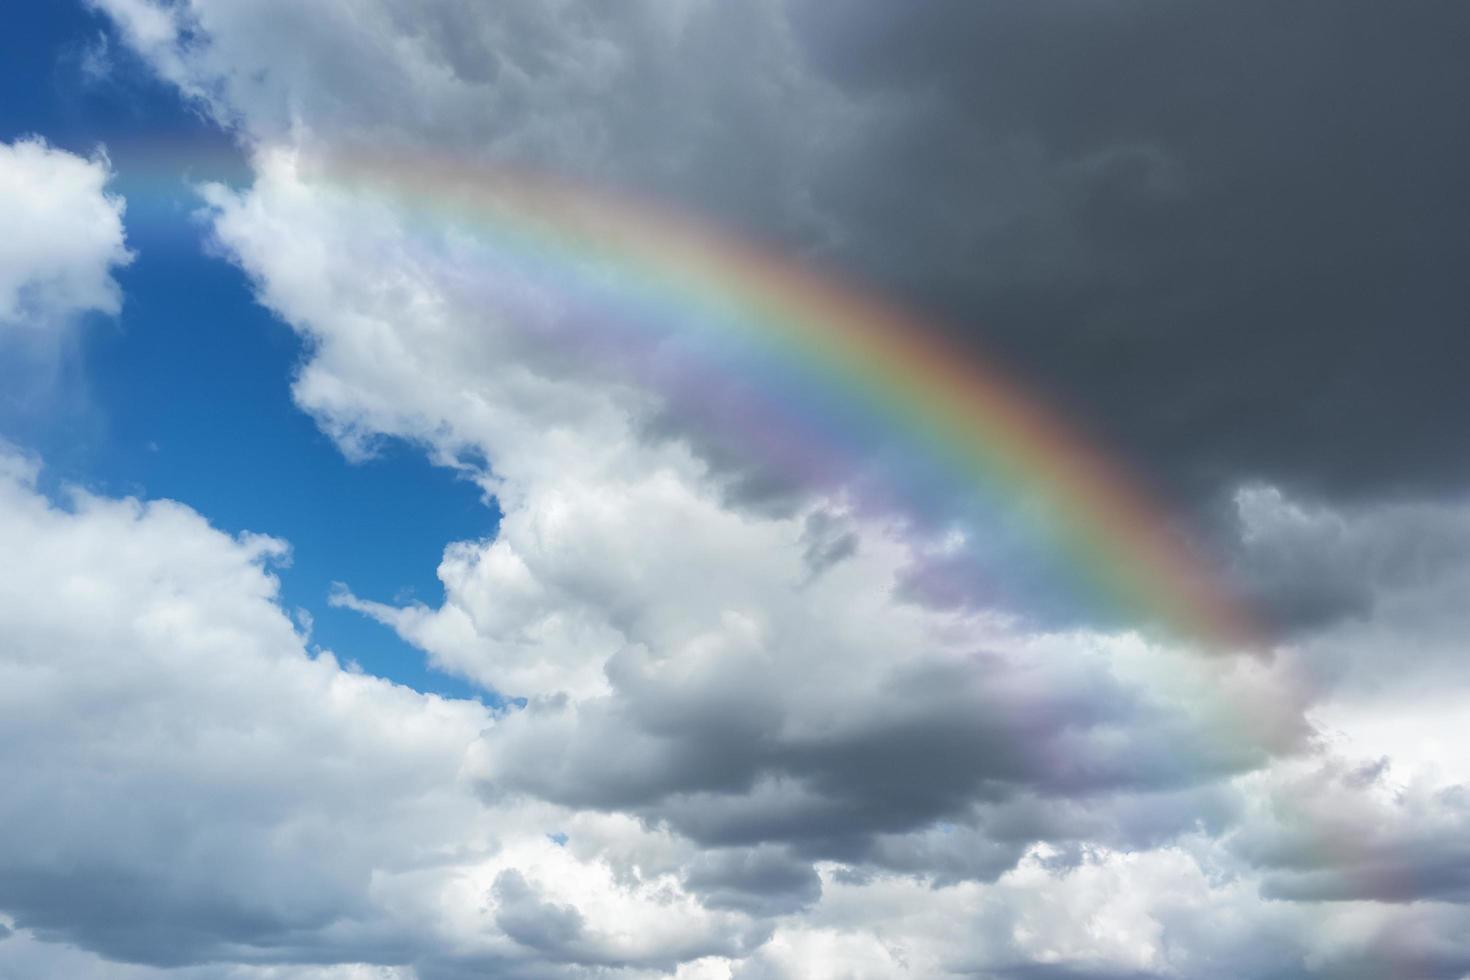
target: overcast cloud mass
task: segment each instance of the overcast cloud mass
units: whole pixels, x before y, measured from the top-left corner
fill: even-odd
[[[294,543],[138,486],[49,475],[46,450],[0,431],[0,979],[281,980],[988,978],[1002,980],[1470,977],[1470,442],[1469,7],[1456,3],[1049,0],[1034,3],[749,1],[86,0],[90,28],[62,62],[112,92],[159,86],[233,146],[244,175],[215,181],[206,150],[161,143],[144,178],[121,191],[100,136],[80,155],[30,131],[0,133],[0,375],[31,378],[127,308],[137,200],[165,183],[188,199],[174,214],[300,351],[278,383],[328,451],[360,464],[404,446],[483,495],[483,535],[441,541],[440,594],[382,592],[344,557],[320,606],[360,620],[475,696],[432,693],[321,640],[281,585]],[[1030,390],[1164,502],[1156,517],[1258,627],[1257,644],[1228,650],[1082,600],[1016,528],[1028,502],[998,504],[967,483],[935,478],[898,429],[819,427],[826,404],[790,408],[776,375],[700,339],[685,309],[615,308],[595,263],[553,276],[542,251],[508,246],[442,174],[530,174],[671,210],[892,300],[928,338]],[[320,495],[322,486],[262,457],[252,494]],[[217,441],[205,389],[160,393]],[[387,185],[348,176],[365,159],[408,161]],[[833,450],[820,465],[791,465],[782,437]],[[404,497],[405,524],[433,503]]]

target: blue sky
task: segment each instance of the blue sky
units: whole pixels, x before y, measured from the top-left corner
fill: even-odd
[[[109,46],[113,69],[106,78],[90,78],[83,68],[88,50],[106,38],[104,18],[74,3],[27,3],[8,13],[0,49],[0,142],[38,133],[53,145],[86,156],[105,145],[116,175],[110,188],[127,199],[126,232],[135,260],[116,274],[126,296],[120,317],[91,317],[62,380],[38,399],[0,401],[0,436],[45,458],[44,485],[73,484],[104,494],[177,499],[204,513],[221,529],[267,533],[290,541],[293,560],[279,571],[285,606],[308,610],[314,621],[313,641],[357,662],[367,671],[425,691],[474,697],[472,685],[426,666],[424,655],[360,614],[326,604],[333,582],[344,582],[365,599],[442,601],[443,592],[434,572],[446,541],[492,536],[498,516],[474,485],[428,463],[419,450],[385,440],[376,459],[351,464],[290,399],[289,384],[303,353],[298,337],[257,304],[240,269],[210,254],[207,227],[194,217],[201,203],[188,184],[192,180],[237,181],[248,173],[229,137],[191,108],[126,51]],[[162,157],[178,168],[170,177],[157,162]]]

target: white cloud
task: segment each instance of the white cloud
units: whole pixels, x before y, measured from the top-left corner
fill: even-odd
[[[1169,977],[1215,980],[1244,977],[1373,977],[1400,971],[1415,976],[1461,977],[1470,951],[1463,934],[1470,917],[1458,906],[1390,907],[1366,903],[1325,906],[1261,900],[1254,881],[1198,841],[1141,853],[1092,848],[1076,866],[1057,869],[1045,847],[1032,848],[1016,868],[992,884],[967,883],[936,889],[919,880],[889,877],[856,884],[825,875],[823,903],[802,919],[784,921],[770,941],[734,971],[739,980],[793,980],[797,978],[966,976],[1038,978],[1081,977],[1109,980]],[[1413,938],[1391,938],[1408,927]]]
[[[469,152],[613,179],[701,182],[718,209],[784,211],[813,243],[829,230],[802,192],[816,162],[840,157],[844,136],[810,125],[856,111],[797,70],[777,8],[649,4],[617,23],[570,3],[491,14],[454,4],[97,0],[162,74],[240,127],[255,156],[252,187],[206,191],[218,241],[309,347],[293,395],[351,455],[397,436],[476,476],[505,515],[495,539],[451,544],[440,567],[445,603],[399,608],[345,591],[334,600],[391,626],[445,668],[528,704],[494,719],[478,705],[428,698],[307,655],[263,567],[282,547],[268,538],[227,538],[181,505],[79,498],[71,511],[50,506],[18,475],[5,484],[0,521],[34,563],[0,572],[0,617],[11,696],[0,763],[15,784],[0,861],[0,901],[26,942],[75,942],[108,956],[178,963],[379,960],[420,974],[733,976],[1351,976],[1408,961],[1424,976],[1454,976],[1470,962],[1458,882],[1416,893],[1352,889],[1364,866],[1419,870],[1464,828],[1454,776],[1394,798],[1306,739],[1311,700],[1394,671],[1400,637],[1462,616],[1452,597],[1466,566],[1453,546],[1391,575],[1340,579],[1371,594],[1371,614],[1257,659],[1208,659],[1127,633],[1027,633],[1003,615],[927,609],[899,588],[920,546],[903,526],[855,511],[829,486],[794,486],[779,513],[732,501],[708,440],[657,424],[670,402],[602,344],[567,344],[559,297],[514,263],[487,265],[475,234],[335,180],[322,161],[378,141],[415,153]],[[1384,553],[1383,540],[1460,528],[1459,512],[1339,514],[1260,487],[1240,497],[1247,551],[1288,581]],[[711,118],[771,144],[777,175],[733,173]],[[1365,851],[1305,860],[1331,827],[1384,828]],[[1362,667],[1334,672],[1338,649]]]
[[[0,567],[0,762],[8,787],[0,802],[0,903],[16,936],[0,941],[0,966],[45,961],[34,941],[74,944],[110,959],[158,965],[354,961],[382,964],[494,962],[509,976],[534,952],[558,963],[672,963],[684,957],[737,951],[753,926],[744,916],[700,909],[669,874],[619,880],[603,858],[559,847],[546,834],[575,822],[545,806],[483,808],[471,779],[471,750],[496,721],[481,704],[427,696],[343,669],[328,652],[309,654],[281,606],[267,564],[285,554],[282,543],[262,536],[225,536],[181,504],[99,498],[74,490],[63,508],[33,489],[34,465],[8,454],[0,484],[0,536],[21,560]],[[536,938],[543,909],[576,905],[577,929]],[[602,831],[631,844],[641,832],[625,825]]]
[[[0,570],[3,765],[9,789],[4,798],[3,901],[19,925],[44,936],[79,941],[116,957],[185,962],[216,957],[228,949],[248,960],[254,944],[353,927],[352,917],[371,916],[375,893],[441,862],[446,833],[457,848],[486,849],[489,841],[466,832],[478,809],[457,780],[461,756],[488,719],[477,705],[441,701],[341,670],[329,654],[312,658],[275,600],[276,584],[261,565],[283,553],[283,544],[265,537],[229,538],[177,503],[106,500],[77,493],[67,511],[49,504],[22,481],[0,485],[0,520],[12,553],[30,556]]]
[[[0,238],[0,332],[22,330],[28,335],[54,333],[75,315],[88,312],[117,313],[122,299],[112,271],[132,260],[124,241],[122,198],[105,191],[112,174],[105,155],[87,159],[50,147],[40,138],[30,138],[0,145],[0,223],[6,230]]]

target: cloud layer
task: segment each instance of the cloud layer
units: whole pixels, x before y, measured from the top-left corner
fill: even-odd
[[[1205,221],[1206,200],[1229,210],[1311,140],[1250,149],[1268,127],[1252,115],[1198,128],[1220,39],[1278,37],[1281,51],[1260,51],[1262,78],[1338,79],[1334,48],[1312,61],[1307,20],[1260,34],[1261,9],[1156,13],[1115,3],[1061,4],[1052,16],[938,4],[907,20],[862,4],[839,22],[819,4],[641,4],[613,13],[571,1],[514,8],[387,0],[348,5],[224,0],[95,0],[133,50],[242,140],[254,171],[250,186],[202,190],[216,245],[305,344],[293,397],[351,457],[398,438],[476,480],[504,515],[492,539],[446,543],[442,603],[401,605],[343,587],[332,600],[391,627],[438,666],[506,699],[504,709],[424,695],[350,669],[291,625],[269,568],[289,555],[275,538],[225,535],[184,504],[38,491],[36,462],[7,452],[0,475],[0,536],[32,559],[0,570],[0,767],[11,790],[0,803],[0,973],[196,977],[682,977],[1460,977],[1470,970],[1470,772],[1443,734],[1462,706],[1468,511],[1462,499],[1346,499],[1390,481],[1450,486],[1413,447],[1369,474],[1336,458],[1272,469],[1312,425],[1255,443],[1229,431],[1234,396],[1199,406],[1182,359],[1153,386],[1175,323],[1238,389],[1284,397],[1268,373],[1241,373],[1234,325],[1302,301],[1311,263],[1280,293],[1263,292],[1287,246],[1248,253],[1265,210],[1233,211],[1242,228]],[[486,262],[485,230],[340,179],[333,163],[369,148],[539,170],[660,196],[943,309],[1017,310],[1044,292],[1062,297],[999,340],[1022,358],[1056,352],[1060,380],[1107,374],[1075,388],[1199,507],[1232,495],[1220,523],[1236,582],[1295,630],[1267,651],[1206,654],[1179,640],[1094,622],[1046,629],[981,589],[949,602],[923,573],[994,545],[977,527],[856,504],[858,476],[754,471],[688,398],[760,407],[760,377],[685,392],[647,383],[666,337],[632,349],[567,342],[567,299],[518,264]],[[116,227],[58,310],[116,309],[107,269],[126,258],[104,167],[25,142],[9,151],[78,178]],[[1117,323],[1160,274],[1178,283],[1130,334]],[[1119,371],[1082,370],[1100,338],[1140,359]],[[1101,310],[1068,340],[1033,320]],[[1077,109],[1107,78],[1123,102]],[[1199,310],[1235,286],[1242,306],[1216,316]],[[1164,262],[1160,241],[1207,242]],[[1389,417],[1417,418],[1415,406],[1387,398]],[[893,447],[876,442],[867,462],[891,465]],[[1176,105],[1156,79],[1177,67]],[[1123,71],[1142,43],[1161,54]],[[1442,308],[1415,321],[1438,337]],[[1207,264],[1239,276],[1200,280]]]

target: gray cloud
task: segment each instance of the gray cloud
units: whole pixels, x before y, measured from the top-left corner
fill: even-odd
[[[811,61],[845,91],[915,105],[902,140],[873,135],[874,163],[821,186],[846,190],[831,206],[869,252],[859,266],[905,292],[1005,353],[1156,472],[1197,493],[1251,476],[1307,483],[1332,494],[1459,484],[1466,476],[1464,386],[1457,380],[1470,297],[1457,270],[1470,250],[1464,226],[1452,218],[1465,206],[1467,67],[1455,51],[1470,29],[1463,5],[1441,2],[1392,7],[1372,2],[1277,4],[1060,3],[1041,5],[926,4],[919,16],[884,5],[797,4],[794,24]],[[1017,202],[1015,220],[991,235],[996,199]],[[1038,240],[1047,264],[1035,269]]]
[[[803,557],[813,576],[819,575],[829,567],[853,555],[859,544],[859,536],[853,528],[839,517],[825,511],[815,511],[807,516],[802,537],[805,548]]]
[[[543,900],[517,871],[510,870],[499,873],[494,883],[493,892],[498,902],[496,922],[507,935],[518,943],[559,962],[575,959],[578,955],[574,947],[583,939],[584,919],[575,907],[556,904]]]
[[[1470,571],[1470,513],[1459,500],[1439,503],[1397,501],[1337,508],[1317,502],[1292,500],[1276,488],[1256,485],[1239,488],[1234,497],[1241,536],[1236,549],[1235,573],[1252,606],[1279,623],[1299,629],[1313,628],[1347,615],[1366,619],[1390,609],[1396,597],[1436,591]]]
[[[809,861],[799,859],[780,847],[763,845],[755,847],[707,850],[688,866],[684,876],[685,885],[699,895],[706,906],[717,908],[731,908],[764,916],[778,915],[798,911],[811,905],[821,897],[821,882]]]
[[[999,980],[1156,980],[1160,974],[1134,971],[1121,971],[1107,967],[1091,968],[1084,965],[1059,965],[1031,963],[988,971],[988,975]]]
[[[571,806],[630,810],[707,845],[789,842],[811,857],[869,860],[882,849],[871,836],[915,832],[942,820],[963,821],[976,803],[1003,801],[1028,792],[1061,799],[1192,786],[1263,763],[1263,744],[1225,744],[1198,724],[1141,700],[1107,673],[1069,665],[1054,672],[1023,671],[1000,656],[976,656],[966,663],[930,664],[892,672],[852,721],[832,731],[802,736],[801,705],[780,696],[781,682],[774,674],[714,675],[696,684],[671,685],[643,669],[610,665],[618,697],[573,705],[536,702],[498,727],[485,787],[493,794],[520,791]],[[1027,843],[1066,823],[1042,819],[1012,841]],[[1147,805],[1134,814],[1147,827]]]
[[[1269,898],[1308,902],[1349,901],[1470,903],[1470,788],[1463,786],[1394,785],[1387,759],[1355,767],[1330,765],[1275,787],[1271,798],[1275,819],[1246,822],[1234,836],[1234,846],[1248,860],[1265,870],[1261,891]]]

